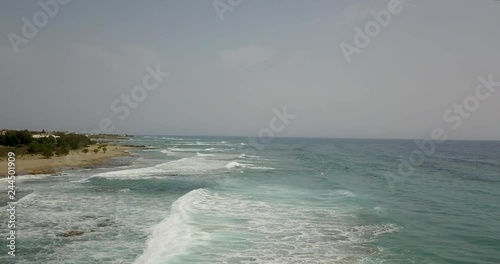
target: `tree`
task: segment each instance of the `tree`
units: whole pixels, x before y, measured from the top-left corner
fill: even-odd
[[[69,151],[67,147],[60,147],[62,148],[58,148],[56,151],[56,155],[59,156],[64,156],[69,154]]]
[[[96,154],[100,151],[96,148],[93,150],[95,154]]]
[[[5,145],[8,146],[18,146],[20,143],[19,139],[18,139],[15,131],[8,131],[5,136]]]
[[[52,150],[48,148],[45,148],[42,153],[42,154],[45,158],[49,159],[54,155]]]
[[[81,151],[85,154],[87,154],[89,151],[89,149],[84,149]]]
[[[30,132],[27,130],[24,130],[20,131],[16,131],[15,134],[17,138],[18,139],[20,144],[25,145],[27,145],[32,142],[33,139]]]
[[[56,144],[56,140],[54,136],[50,135],[51,136],[47,137],[49,143]]]
[[[34,154],[35,153],[41,152],[41,147],[40,143],[36,142],[38,141],[35,141],[31,142],[28,146],[28,153]]]
[[[105,154],[107,150],[107,149],[108,148],[104,147],[102,149]]]
[[[91,140],[86,136],[73,133],[70,134],[60,135],[60,137],[57,141],[58,143],[60,142],[64,142],[69,145],[71,149],[75,150],[81,148],[89,146],[91,144]]]
[[[69,149],[69,146],[67,142],[63,140],[57,140],[57,147]]]

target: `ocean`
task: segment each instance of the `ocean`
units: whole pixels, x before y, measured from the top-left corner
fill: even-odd
[[[388,171],[397,174],[398,167],[418,146],[411,140],[379,140],[276,138],[267,144],[253,145],[247,138],[229,137],[197,137],[135,136],[122,143],[149,147],[130,151],[134,156],[114,158],[109,166],[69,170],[59,176],[42,175],[17,177],[17,188],[22,197],[17,204],[16,257],[8,256],[6,244],[8,213],[4,203],[0,215],[0,228],[3,244],[0,248],[0,263],[268,263],[500,263],[500,142],[474,141],[448,141],[438,145],[435,153],[429,157],[408,176],[390,180],[385,176]],[[64,237],[60,235],[70,231],[84,232],[80,236]],[[0,179],[2,193],[5,189],[6,179]]]

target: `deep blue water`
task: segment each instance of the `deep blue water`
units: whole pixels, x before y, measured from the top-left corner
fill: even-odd
[[[384,177],[388,172],[398,176],[398,167],[417,147],[412,140],[370,140],[278,138],[255,149],[246,138],[139,136],[124,143],[151,147],[132,151],[135,157],[114,159],[115,166],[67,171],[63,176],[33,176],[19,177],[18,188],[28,194],[18,202],[18,254],[15,259],[16,263],[500,263],[500,142],[449,141],[438,145],[435,154],[425,157],[423,164],[415,168],[410,176]],[[6,236],[7,213],[3,209],[0,214],[2,236]],[[57,236],[71,230],[83,231],[84,235],[68,238]],[[6,246],[0,248],[0,263],[8,263],[13,260],[6,256]]]

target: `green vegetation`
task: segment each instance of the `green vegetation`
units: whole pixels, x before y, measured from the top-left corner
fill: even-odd
[[[21,157],[26,154],[27,154],[27,150],[28,148],[27,146],[17,147],[12,147],[0,146],[0,160],[7,160],[8,154],[10,152],[14,152],[16,155],[16,157]]]
[[[73,133],[69,133],[57,132],[52,135],[43,134],[43,137],[37,138],[33,138],[32,134],[27,130],[17,131],[12,130],[6,132],[5,135],[0,135],[0,146],[3,146],[0,152],[13,151],[18,155],[27,154],[40,154],[47,158],[51,158],[54,154],[61,156],[69,154],[70,150],[77,150],[88,146],[93,143],[87,136]]]
[[[43,148],[42,154],[44,157],[48,159],[54,155],[53,150],[46,148],[44,150]]]
[[[86,148],[81,151],[85,154],[87,154],[89,151],[89,149]]]
[[[62,132],[58,132],[54,134],[60,137],[56,140],[60,146],[65,146],[70,148],[73,150],[81,149],[82,148],[87,147],[93,143],[87,136],[79,134],[72,133],[66,134]]]
[[[32,142],[33,139],[30,132],[28,130],[24,130],[22,131],[7,131],[5,135],[0,135],[0,145],[12,147],[15,147],[23,145],[27,145]]]
[[[69,149],[66,147],[62,147],[58,149],[55,152],[56,155],[59,156],[64,156],[69,154]]]
[[[100,150],[96,148],[93,150],[96,155],[99,151]]]

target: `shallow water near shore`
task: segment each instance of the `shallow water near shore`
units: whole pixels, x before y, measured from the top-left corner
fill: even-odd
[[[413,175],[395,183],[393,190],[384,177],[385,172],[396,172],[401,160],[418,148],[413,141],[395,140],[285,139],[275,139],[257,152],[244,138],[140,136],[129,139],[126,144],[145,145],[151,148],[133,150],[134,157],[123,157],[113,160],[113,166],[66,171],[62,176],[18,176],[17,188],[23,196],[17,204],[16,254],[15,263],[500,263],[500,142],[451,141],[439,145],[436,153],[415,170]],[[4,206],[0,213],[1,233],[6,237],[8,216]],[[0,248],[0,263],[7,263],[13,259],[7,255],[6,245]],[[69,231],[81,231],[80,235],[64,237]],[[5,179],[0,179],[2,193],[6,185]]]

